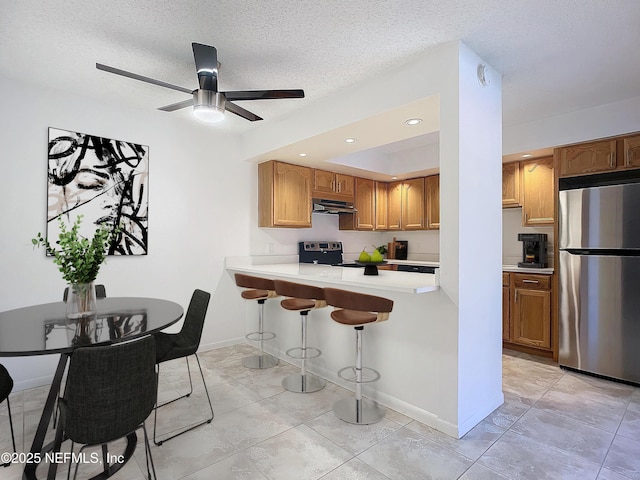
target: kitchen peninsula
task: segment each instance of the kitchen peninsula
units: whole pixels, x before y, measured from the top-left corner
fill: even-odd
[[[381,270],[378,276],[364,276],[363,269],[289,262],[283,263],[265,263],[264,257],[227,257],[225,267],[232,278],[236,272],[273,279],[281,279],[321,287],[331,287],[385,297],[395,302],[388,321],[365,330],[363,352],[365,364],[381,373],[380,381],[364,388],[364,394],[395,410],[456,438],[465,433],[458,423],[456,402],[450,398],[457,390],[456,377],[449,371],[456,366],[457,335],[449,319],[455,315],[456,306],[439,286],[439,275]],[[338,370],[353,363],[353,332],[329,318],[332,307],[316,309],[311,312],[308,327],[308,344],[322,350],[322,356],[307,362],[308,371],[351,390],[353,386],[337,377]],[[288,349],[299,345],[299,316],[280,307],[280,298],[267,300],[265,307],[265,330],[276,332],[276,339],[265,343],[265,350],[285,361],[292,361],[284,352]],[[257,307],[254,302],[242,302],[245,309],[245,332],[254,331],[257,317]],[[502,403],[503,398],[495,398],[491,409],[478,413],[478,418],[469,419],[474,425]]]
[[[384,291],[371,294],[383,296],[385,292],[391,291],[416,294],[431,292],[439,289],[439,273],[431,274],[417,274],[406,272],[380,270],[378,275],[363,275],[363,268],[345,268],[338,266],[295,263],[287,263],[265,264],[253,263],[252,259],[231,259],[227,258],[226,269],[269,278],[278,278],[301,283],[308,281],[325,283],[321,286],[348,289],[352,287],[367,288]]]

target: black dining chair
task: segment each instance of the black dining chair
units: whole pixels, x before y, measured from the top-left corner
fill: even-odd
[[[106,298],[106,289],[104,285],[100,284],[96,284],[95,287],[96,294],[96,298],[100,299],[101,298]],[[63,302],[67,303],[67,300],[69,292],[69,287],[66,287],[63,294]]]
[[[6,368],[0,363],[0,403],[6,400],[10,426],[12,443],[13,447],[14,453],[16,452],[15,438],[12,420],[12,416],[11,412],[9,396],[13,388],[14,383],[12,378]],[[10,466],[12,462],[8,462],[1,465],[4,467]]]
[[[96,294],[96,298],[100,299],[101,298],[106,298],[106,289],[104,285],[100,284],[96,284],[95,287]],[[57,422],[57,417],[58,407],[54,411],[53,422],[52,426],[55,430]],[[69,291],[69,287],[66,287],[63,293],[63,302],[67,302]]]
[[[154,408],[157,391],[157,378],[155,370],[155,341],[152,335],[130,341],[102,346],[81,347],[76,349],[71,357],[64,396],[59,399],[60,418],[54,443],[54,451],[58,452],[64,437],[71,440],[71,455],[76,443],[83,444],[79,453],[88,446],[102,445],[103,474],[99,478],[106,478],[119,470],[134,453],[136,446],[136,430],[143,428],[148,479],[156,476],[147,433],[144,421]],[[120,463],[110,464],[106,443],[126,437],[128,442]],[[79,464],[77,463],[74,475],[76,479]]]
[[[196,352],[199,346],[207,310],[211,294],[197,288],[193,293],[182,328],[179,333],[174,334],[162,332],[155,334],[156,344],[156,358],[158,378],[160,374],[160,364],[167,361],[182,358],[186,358],[190,387],[190,392],[156,406],[154,414],[154,443],[161,446],[164,442],[212,421],[214,414],[204,375]],[[194,355],[198,365],[211,412],[211,417],[170,436],[162,440],[158,441],[156,437],[157,409],[183,398],[189,397],[193,391],[193,386],[191,377],[188,357]]]

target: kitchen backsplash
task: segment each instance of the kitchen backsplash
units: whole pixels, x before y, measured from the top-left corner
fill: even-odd
[[[394,238],[408,241],[408,260],[439,262],[439,231],[370,232],[350,231],[339,231],[338,226],[338,215],[313,214],[313,228],[304,229],[258,228],[252,238],[251,254],[255,256],[268,255],[298,255],[298,241],[317,240],[342,241],[345,260],[355,260],[364,246],[369,252],[376,246],[385,245]],[[546,233],[548,237],[548,249],[550,264],[553,260],[553,227],[522,227],[522,208],[503,209],[503,264],[510,265],[517,264],[522,258],[522,243],[517,240],[517,233]]]
[[[553,251],[554,231],[553,226],[525,227],[522,226],[522,208],[511,208],[509,209],[503,209],[503,265],[514,265],[522,261],[522,242],[518,241],[518,233],[542,233],[547,234],[548,244],[547,243],[548,260],[549,266],[553,267]]]

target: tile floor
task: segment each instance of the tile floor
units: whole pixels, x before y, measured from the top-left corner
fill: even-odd
[[[298,369],[286,363],[269,370],[250,370],[242,367],[241,358],[251,352],[251,346],[237,345],[200,354],[216,416],[213,422],[152,450],[159,478],[166,480],[241,479],[245,480],[430,479],[490,480],[542,479],[611,480],[640,479],[640,389],[563,371],[548,362],[513,352],[505,352],[503,358],[505,403],[460,440],[456,440],[396,412],[388,411],[385,419],[375,425],[355,426],[336,419],[332,411],[333,402],[351,393],[332,384],[315,394],[303,395],[283,391],[280,382],[285,375]],[[11,401],[19,448],[29,447],[47,390],[41,387],[12,394]],[[208,412],[202,386],[195,382],[196,389],[191,399],[164,407],[159,416],[159,432],[168,432]],[[167,398],[188,387],[184,373],[184,361],[177,361],[162,368],[160,390],[162,398]],[[139,445],[134,458],[113,478],[132,480],[145,479],[144,449]],[[0,451],[9,451],[10,441],[6,407],[4,403],[0,408]],[[0,479],[20,479],[22,465],[15,464],[8,468],[0,468]],[[80,464],[79,478],[86,478],[100,466]],[[60,465],[58,478],[66,478],[67,465]]]

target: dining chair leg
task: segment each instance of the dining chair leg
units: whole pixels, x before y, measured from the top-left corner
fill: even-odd
[[[7,396],[6,400],[9,419],[11,435],[14,454],[16,451],[15,438],[13,424],[12,420],[12,416],[9,398]],[[6,463],[2,464],[3,467],[7,467],[11,465],[11,461]]]
[[[149,480],[151,480],[151,473],[149,469],[149,462],[151,465],[151,471],[153,471],[153,480],[157,480],[157,477],[154,464],[150,446],[149,439],[147,432],[145,423],[143,423],[142,426],[144,434],[145,444],[145,455],[147,468],[147,472]]]
[[[67,474],[67,480],[70,480],[70,475],[72,464],[70,463],[68,467]],[[71,457],[73,455],[74,445],[75,445],[73,441],[71,441],[70,450]]]
[[[108,460],[108,451],[107,446],[106,444],[102,444],[101,449],[102,449],[103,465],[103,470],[106,474],[107,477],[110,476],[110,466]]]
[[[185,433],[205,424],[211,423],[214,417],[214,414],[210,397],[197,352],[194,355],[196,359],[204,387],[211,413],[211,417],[207,419],[162,440],[158,441],[156,432],[157,418],[157,412],[158,408],[190,395],[185,395],[159,405],[154,408],[154,431],[153,440],[155,445],[158,446],[169,440]],[[159,368],[158,370],[158,376],[159,374]]]
[[[189,364],[188,357],[185,357],[187,365],[189,382],[190,382],[190,389],[189,393],[179,396],[178,397],[163,403],[159,405],[157,405],[157,408],[167,405],[181,399],[189,397],[193,392],[193,387],[192,380],[190,372],[190,368]],[[158,364],[157,366],[158,372],[157,370],[157,375],[158,375],[157,379],[159,382],[159,378],[160,364]]]

